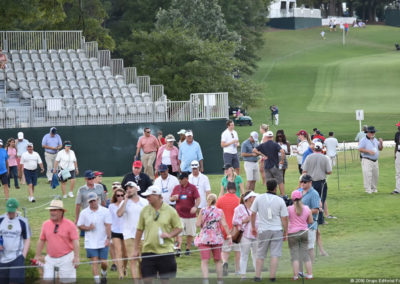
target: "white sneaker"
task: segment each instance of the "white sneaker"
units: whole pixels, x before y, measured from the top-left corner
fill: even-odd
[[[32,197],[30,195],[28,198],[29,202],[32,202]]]
[[[63,198],[66,199],[67,197],[67,195],[63,195]]]
[[[31,202],[36,202],[35,198],[33,196]]]
[[[69,197],[73,198],[74,196],[73,192],[69,192],[68,195]]]

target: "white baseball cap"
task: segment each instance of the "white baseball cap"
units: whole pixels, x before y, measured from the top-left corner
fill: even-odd
[[[18,132],[17,136],[19,140],[20,139],[24,139],[24,133],[22,132]]]
[[[250,193],[244,197],[244,201],[245,201],[250,198],[253,197],[257,197],[258,195],[258,194],[252,191]]]
[[[258,133],[256,131],[252,131],[250,134],[251,137],[256,141],[258,141]]]
[[[193,160],[191,163],[191,168],[199,168],[199,162],[197,160]]]
[[[185,132],[185,136],[193,136],[193,132],[190,130],[189,130]]]
[[[323,148],[323,144],[322,143],[318,141],[319,142],[315,142],[315,147],[314,145],[315,149],[317,149],[321,150]]]
[[[186,130],[185,129],[181,129],[178,133],[177,131],[177,134],[185,134],[186,132]]]
[[[162,195],[162,190],[158,187],[154,185],[153,185],[149,187],[148,188],[143,194],[142,192],[142,196],[156,195]]]
[[[264,136],[262,137],[273,137],[274,135],[272,131],[268,131],[262,135]]]

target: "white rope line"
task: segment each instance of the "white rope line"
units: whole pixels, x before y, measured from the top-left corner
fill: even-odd
[[[134,257],[120,258],[108,259],[93,261],[81,262],[77,265],[95,264],[97,263],[108,262],[112,262],[130,260],[138,260],[146,258],[151,258],[167,256],[176,255],[176,252],[172,252],[168,253],[162,254],[149,255]],[[39,268],[42,266],[36,265],[29,265],[25,266],[20,266],[4,267],[0,267],[0,270],[9,269],[35,268]],[[211,249],[217,249],[225,247],[227,247],[223,245],[219,246],[217,246],[210,248],[191,250],[189,252],[194,253],[204,251]],[[257,240],[252,243],[260,243],[272,241],[277,240],[282,240],[285,238],[283,237],[278,237],[280,238],[275,238],[263,240]],[[287,238],[297,237],[302,235],[306,233],[311,229],[309,228],[306,230],[293,234],[292,234]],[[235,245],[240,245],[240,243],[236,244],[232,242],[232,246]]]

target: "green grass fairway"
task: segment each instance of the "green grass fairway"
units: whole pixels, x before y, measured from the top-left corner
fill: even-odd
[[[394,172],[393,149],[385,149],[382,153],[380,160],[380,174],[378,190],[378,194],[368,195],[364,193],[359,159],[356,152],[346,152],[346,158],[342,152],[339,157],[339,177],[340,185],[338,189],[338,172],[335,167],[333,175],[328,178],[328,203],[330,213],[339,219],[327,219],[328,224],[321,227],[324,248],[329,253],[329,257],[317,256],[313,271],[316,283],[350,283],[349,278],[400,278],[400,260],[399,256],[400,248],[399,236],[400,232],[398,208],[399,208],[400,197],[388,194],[394,189]],[[48,218],[48,211],[44,209],[55,194],[60,194],[60,189],[52,190],[45,183],[45,179],[41,178],[35,192],[37,202],[32,204],[27,201],[26,186],[22,186],[20,190],[11,189],[11,196],[20,199],[21,207],[25,207],[32,230],[32,248],[35,248],[40,232],[42,222]],[[178,268],[178,282],[186,283],[201,279],[200,260],[199,252],[195,252],[192,256],[177,258]],[[287,283],[292,275],[288,246],[286,241],[283,245],[283,251],[278,270],[278,283]],[[289,169],[286,176],[286,191],[289,195],[297,187],[298,175],[296,157],[289,158]],[[88,264],[83,245],[83,239],[81,239],[81,261],[87,263],[81,265],[78,270],[79,283],[86,279],[86,283],[92,283],[91,270]],[[66,218],[74,219],[74,199],[68,198],[63,201],[68,210],[66,214]],[[222,176],[218,175],[209,176],[213,192],[218,193]],[[234,274],[233,256],[230,257],[230,277],[232,281],[227,283],[235,283],[239,280]],[[110,283],[132,283],[128,280],[118,282],[117,272],[109,272]],[[122,176],[113,178],[104,178],[103,182],[110,187],[113,181],[122,179]],[[215,278],[215,267],[211,260],[210,271],[210,277]],[[253,278],[254,274],[250,261],[248,272],[249,279]],[[266,192],[259,182],[256,189],[257,192]],[[75,191],[85,182],[79,177]],[[0,210],[4,212],[4,200],[0,200]],[[264,272],[263,277],[268,278],[268,273]]]
[[[292,31],[286,30],[267,30],[264,34],[266,44],[259,53],[260,59],[257,72],[251,78],[261,84],[263,95],[259,100],[256,107],[250,108],[249,112],[254,121],[254,127],[237,127],[241,137],[247,137],[252,129],[258,129],[258,125],[262,123],[271,124],[268,106],[272,104],[278,105],[280,113],[280,123],[279,127],[272,126],[273,130],[284,129],[290,140],[294,141],[296,131],[303,128],[310,131],[316,126],[325,134],[334,130],[339,140],[352,141],[358,131],[359,125],[355,118],[355,109],[365,109],[365,124],[374,125],[379,131],[377,135],[386,139],[393,139],[396,128],[394,124],[400,120],[400,103],[398,99],[400,92],[400,53],[394,50],[394,43],[400,39],[400,29],[386,26],[369,26],[364,29],[351,29],[346,39],[346,45],[342,46],[342,35],[339,31],[330,33],[326,28],[326,40],[322,40],[319,34],[322,28]]]

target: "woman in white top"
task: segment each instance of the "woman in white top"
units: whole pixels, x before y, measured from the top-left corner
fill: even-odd
[[[260,173],[260,174],[262,178],[263,185],[266,185],[266,180],[264,168],[264,164],[265,158],[263,157],[262,156],[259,163],[260,163],[259,169]],[[260,132],[262,139],[260,142],[260,144],[265,143],[266,141],[266,137],[264,137],[264,135],[269,129],[269,125],[265,124],[261,124],[260,127]]]
[[[56,174],[59,166],[60,169],[59,178],[61,182],[61,186],[63,198],[67,198],[66,191],[66,184],[67,180],[70,180],[70,186],[69,197],[74,197],[73,191],[75,183],[75,176],[79,174],[78,166],[76,157],[74,151],[70,149],[72,145],[70,141],[64,141],[64,149],[58,152],[55,161],[53,173]]]
[[[112,219],[111,230],[111,234],[112,242],[115,252],[115,256],[117,265],[117,269],[119,274],[119,279],[123,279],[126,274],[127,260],[122,261],[121,258],[127,259],[127,254],[123,237],[123,217],[118,217],[117,212],[119,208],[122,201],[124,200],[125,192],[122,188],[117,188],[114,192],[111,200],[111,204],[109,205],[109,209]]]
[[[175,146],[174,145],[175,139],[173,135],[172,134],[168,134],[165,138],[166,140],[166,144],[161,146],[158,150],[156,158],[155,167],[156,172],[161,164],[167,165],[168,167],[168,173],[172,175],[177,176],[178,173],[180,168],[180,163],[178,157],[179,153],[179,149]]]
[[[297,135],[299,140],[296,151],[297,155],[298,168],[299,170],[300,175],[302,174],[302,170],[301,166],[302,166],[303,155],[305,151],[309,148],[309,139],[308,134],[305,130],[301,130],[295,135]]]
[[[285,152],[284,164],[283,165],[281,170],[283,175],[283,181],[285,184],[285,172],[288,167],[288,163],[287,156],[289,156],[291,152],[290,148],[290,144],[288,140],[287,140],[283,130],[277,130],[276,135],[276,143],[278,143]],[[281,153],[278,153],[279,157],[281,156]]]

